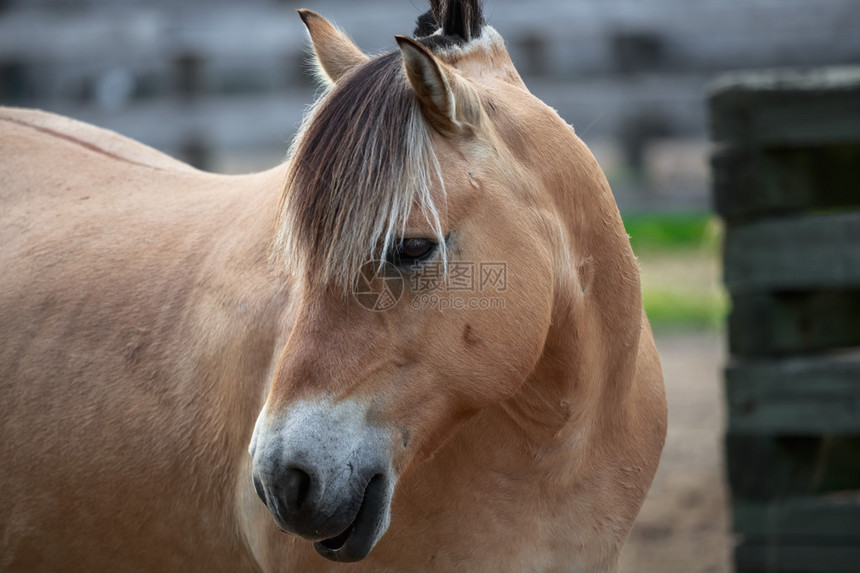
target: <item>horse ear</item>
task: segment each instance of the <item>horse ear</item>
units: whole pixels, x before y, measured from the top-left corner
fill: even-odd
[[[368,61],[368,57],[342,32],[320,15],[310,10],[300,8],[298,12],[308,30],[312,42],[320,78],[333,85],[349,70]]]
[[[474,91],[456,71],[437,59],[430,50],[420,43],[406,36],[396,36],[407,77],[428,119],[433,123],[442,123],[441,127],[461,131],[477,127],[480,105]]]

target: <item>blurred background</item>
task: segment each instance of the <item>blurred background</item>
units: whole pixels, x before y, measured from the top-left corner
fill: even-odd
[[[486,0],[486,19],[503,35],[517,67],[531,91],[571,123],[594,152],[610,180],[642,267],[645,305],[657,333],[665,370],[670,412],[670,430],[661,468],[623,557],[622,572],[729,572],[731,544],[723,463],[724,408],[721,370],[726,360],[722,328],[728,304],[721,285],[720,254],[721,228],[711,212],[707,107],[708,87],[715,77],[728,70],[860,63],[860,1],[844,0]],[[416,17],[428,8],[421,0],[243,0],[0,0],[0,104],[49,110],[112,129],[207,170],[232,173],[268,168],[282,161],[306,107],[314,100],[315,89],[307,73],[307,39],[295,8],[311,8],[341,25],[367,53],[394,49],[394,34],[411,33]]]

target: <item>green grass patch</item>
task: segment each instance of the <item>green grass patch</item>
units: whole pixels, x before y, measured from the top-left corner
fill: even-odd
[[[719,245],[720,227],[718,220],[710,214],[692,213],[664,213],[652,214],[630,213],[622,217],[633,248],[634,252],[645,251],[706,248],[714,249]]]
[[[643,290],[643,304],[650,321],[656,329],[671,327],[708,329],[722,327],[728,308],[728,301],[726,295],[722,292],[707,293],[683,291],[672,291],[660,289],[647,289]]]
[[[705,329],[721,328],[724,323],[729,304],[728,298],[720,284],[719,261],[722,230],[718,219],[710,214],[698,213],[628,213],[623,218],[634,251],[638,256],[643,272],[643,303],[647,314],[655,329],[672,329],[676,328]]]

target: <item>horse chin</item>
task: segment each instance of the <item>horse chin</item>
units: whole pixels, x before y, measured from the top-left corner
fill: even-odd
[[[346,530],[332,538],[315,542],[314,547],[318,554],[327,559],[338,562],[355,562],[364,559],[371,551],[387,529],[390,519],[390,507],[391,497],[385,479],[378,474],[369,483],[365,491],[364,497],[355,518]]]

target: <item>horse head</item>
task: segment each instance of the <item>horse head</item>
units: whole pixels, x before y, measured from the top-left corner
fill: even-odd
[[[255,489],[281,529],[310,540],[319,554],[336,561],[356,561],[368,555],[390,525],[392,501],[399,480],[416,471],[477,413],[515,399],[527,380],[561,370],[576,351],[572,341],[596,340],[576,358],[578,365],[613,363],[610,370],[630,377],[642,318],[637,269],[604,176],[571,127],[525,88],[498,33],[484,22],[479,3],[471,0],[436,1],[419,22],[414,37],[396,36],[399,50],[368,58],[339,30],[310,10],[300,12],[310,34],[325,92],[309,113],[292,147],[273,252],[294,285],[294,321],[273,374],[266,403],[258,418],[250,448]],[[583,394],[580,408],[592,407],[603,389]],[[565,381],[544,391],[563,395],[574,382]],[[613,346],[627,350],[613,359],[605,341],[611,334]],[[576,417],[568,405],[563,420]],[[576,376],[595,376],[594,369]]]

